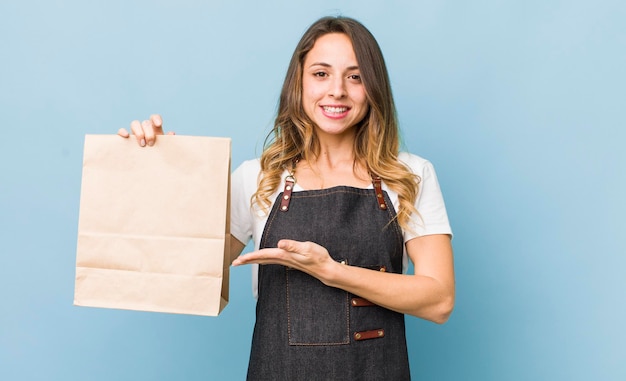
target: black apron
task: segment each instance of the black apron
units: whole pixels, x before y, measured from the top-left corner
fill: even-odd
[[[259,265],[257,315],[253,336],[247,380],[409,380],[410,376],[405,336],[404,315],[381,307],[338,288],[329,287],[310,275],[281,265]],[[268,217],[259,248],[276,247],[279,240],[284,239],[315,242],[325,247],[333,259],[351,266],[361,266],[376,271],[389,271],[400,274],[402,270],[403,240],[400,228],[395,219],[395,212],[387,194],[377,185],[377,189],[365,189],[342,186],[326,189],[291,193],[289,187],[279,195]]]

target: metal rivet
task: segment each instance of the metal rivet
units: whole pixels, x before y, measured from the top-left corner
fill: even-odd
[[[287,196],[286,194],[284,197],[285,200],[288,200],[289,198],[288,194]]]
[[[384,209],[386,208],[386,205],[381,203],[380,206],[383,210]]]
[[[340,264],[345,265],[346,263],[345,259],[344,261],[343,259],[340,263]]]
[[[378,199],[379,198],[380,198],[384,197],[380,194],[377,194]]]
[[[361,334],[360,333],[356,333],[355,336],[356,339],[360,339],[361,338]]]
[[[287,210],[287,206],[282,206],[281,210],[282,209],[283,210]]]
[[[285,190],[286,189],[287,190],[291,190],[291,186],[286,186]]]
[[[386,268],[385,267],[381,267],[380,270],[382,272],[386,272]]]
[[[384,332],[380,330],[379,329],[378,334],[379,337],[383,336]]]
[[[357,305],[357,301],[353,299],[352,301],[352,305],[356,306]]]

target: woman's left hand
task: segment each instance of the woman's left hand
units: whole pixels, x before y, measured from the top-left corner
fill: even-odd
[[[232,265],[236,266],[255,263],[258,264],[275,264],[282,265],[305,272],[317,278],[321,276],[328,267],[337,264],[330,256],[327,250],[321,245],[311,242],[303,242],[283,239],[278,242],[277,248],[266,248],[242,255],[233,261]]]

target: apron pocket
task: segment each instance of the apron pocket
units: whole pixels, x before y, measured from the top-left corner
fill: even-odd
[[[288,332],[289,344],[310,346],[315,345],[345,345],[350,344],[349,317],[349,297],[346,291],[324,285],[321,281],[299,270],[286,269],[286,280]]]

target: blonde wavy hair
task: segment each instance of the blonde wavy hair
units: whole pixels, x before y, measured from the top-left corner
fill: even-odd
[[[416,211],[414,204],[417,196],[420,179],[398,160],[400,142],[397,118],[388,74],[382,53],[373,35],[358,21],[345,17],[324,17],[312,24],[304,34],[293,53],[279,99],[277,115],[272,131],[268,134],[260,160],[261,170],[258,187],[251,200],[267,212],[271,204],[270,197],[276,190],[280,183],[282,174],[286,168],[291,168],[292,163],[298,156],[307,161],[317,158],[320,149],[313,122],[305,113],[302,103],[302,81],[304,60],[318,38],[329,33],[342,33],[348,36],[352,42],[369,105],[369,111],[357,127],[357,132],[354,144],[355,163],[365,163],[370,172],[377,175],[393,190],[399,195],[399,208],[396,219],[402,228],[408,228],[409,215]]]

